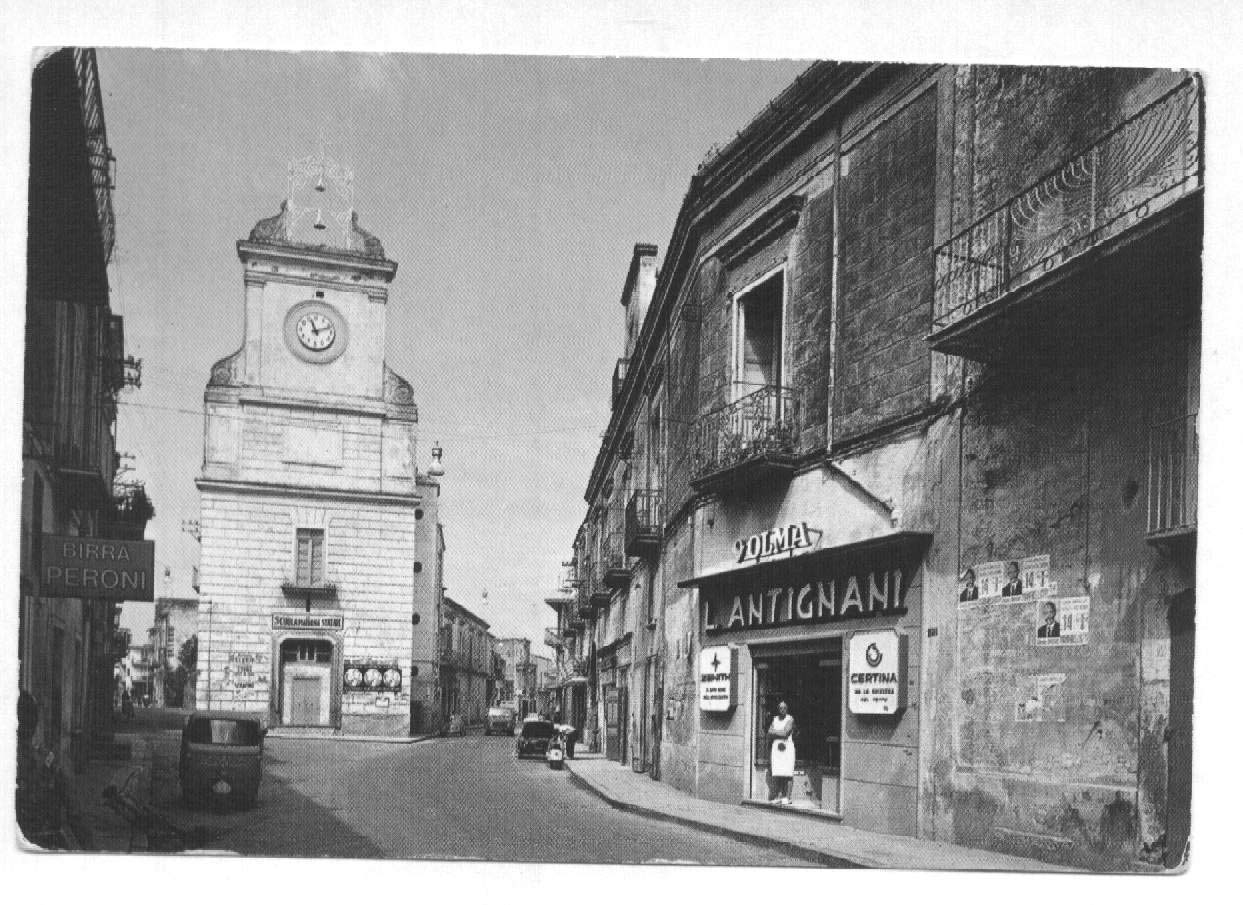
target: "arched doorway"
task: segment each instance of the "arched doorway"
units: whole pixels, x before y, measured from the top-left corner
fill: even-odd
[[[288,639],[280,643],[280,677],[281,691],[280,708],[281,724],[288,726],[331,726],[331,710],[333,663],[333,642],[325,639]]]

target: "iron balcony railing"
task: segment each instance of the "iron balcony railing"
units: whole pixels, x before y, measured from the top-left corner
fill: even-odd
[[[1153,536],[1188,532],[1195,529],[1197,520],[1198,466],[1198,415],[1192,414],[1155,425],[1150,429],[1148,459],[1148,535]]]
[[[799,415],[795,395],[791,389],[774,386],[766,386],[701,417],[696,423],[693,441],[693,475],[698,479],[756,460],[792,457],[795,451]]]
[[[659,548],[661,536],[661,496],[659,490],[647,489],[635,490],[627,504],[625,515],[625,552],[630,555],[639,555],[653,548]]]
[[[630,581],[630,560],[626,553],[624,527],[615,523],[621,520],[615,518],[614,523],[601,539],[601,559],[603,567],[603,582],[609,588],[624,588]]]
[[[935,249],[934,330],[945,329],[1090,249],[1146,221],[1202,186],[1200,90],[1196,78],[1188,78],[1112,129],[1081,152]]]
[[[564,639],[561,633],[552,629],[545,628],[545,643],[549,648],[558,649],[564,647],[565,643]]]
[[[114,187],[113,166],[115,160],[107,142],[95,50],[88,48],[80,48],[73,51],[74,66],[79,88],[80,111],[85,133],[91,182],[105,263],[110,260],[115,242],[115,222],[111,194]]]
[[[629,358],[620,358],[617,362],[613,375],[612,382],[612,393],[611,400],[613,405],[615,406],[619,398],[625,382],[628,370]]]

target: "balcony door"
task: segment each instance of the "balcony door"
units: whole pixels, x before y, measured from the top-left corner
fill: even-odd
[[[783,368],[784,333],[783,327],[784,291],[784,271],[780,269],[738,294],[735,313],[737,337],[735,361],[735,398],[741,398],[765,387],[780,387],[784,379]]]

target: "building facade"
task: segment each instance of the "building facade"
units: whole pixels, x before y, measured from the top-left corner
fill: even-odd
[[[495,694],[494,651],[495,639],[489,631],[489,624],[446,595],[442,603],[440,618],[440,683],[441,715],[446,725],[477,726],[482,724]]]
[[[390,284],[397,270],[378,240],[360,227],[352,205],[349,172],[322,156],[295,165],[290,194],[277,215],[261,221],[237,247],[245,287],[242,347],[214,365],[205,396],[204,464],[201,479],[201,549],[197,707],[259,711],[275,726],[310,727],[362,734],[401,735],[420,730],[438,704],[435,681],[443,540],[437,516],[439,484],[415,465],[417,414],[412,387],[384,361]]]
[[[32,745],[54,753],[63,765],[81,769],[93,747],[108,743],[112,726],[114,665],[128,653],[116,645],[120,601],[91,597],[52,597],[40,576],[47,535],[140,540],[154,510],[141,485],[117,481],[116,406],[121,390],[137,381],[137,363],[125,356],[122,318],[111,311],[108,268],[115,240],[112,156],[108,143],[96,57],[92,49],[70,48],[51,53],[36,65],[32,78],[29,187],[18,656],[21,693],[38,711]]]
[[[1187,72],[825,64],[812,66],[694,175],[657,276],[654,246],[636,245],[623,289],[627,341],[613,378],[613,412],[585,494],[589,512],[574,543],[579,600],[590,619],[600,729],[606,753],[703,798],[768,802],[776,795],[767,730],[782,701],[796,720],[792,810],[820,812],[847,825],[1100,867],[1182,862],[1188,832],[1200,301],[1202,94],[1198,77]]]
[[[536,673],[536,665],[531,652],[531,641],[526,638],[505,638],[495,641],[495,649],[504,661],[504,679],[498,695],[502,701],[512,703],[520,719],[537,710],[538,679]]]
[[[197,624],[198,598],[160,597],[155,602],[152,640],[155,660],[153,698],[156,706],[194,708],[194,690],[195,678],[192,672],[196,665],[182,663],[180,655],[183,645],[192,638],[197,642]]]

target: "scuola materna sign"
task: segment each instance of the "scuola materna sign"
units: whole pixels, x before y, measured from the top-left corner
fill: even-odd
[[[737,591],[729,587],[704,587],[704,628],[706,633],[777,627],[790,624],[807,624],[840,621],[886,615],[901,615],[906,613],[903,571],[899,567],[889,570],[876,570],[755,587]]]
[[[123,601],[150,602],[154,600],[154,542],[139,540],[119,540],[91,537],[43,535],[41,539],[40,594],[47,597],[91,598]]]

